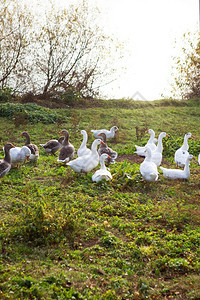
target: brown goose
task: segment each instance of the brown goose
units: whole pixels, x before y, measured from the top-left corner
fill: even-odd
[[[74,146],[69,142],[69,134],[67,130],[63,130],[58,133],[65,135],[64,136],[64,140],[61,147],[57,161],[63,162],[67,162],[73,158],[75,150]]]
[[[11,162],[10,149],[15,147],[10,143],[7,143],[4,147],[4,157],[0,162],[0,178],[4,176],[8,173],[11,168]]]
[[[44,144],[40,144],[41,148],[42,146],[46,152],[51,153],[54,155],[56,151],[57,151],[62,147],[62,143],[63,143],[64,138],[63,136],[61,137],[57,140],[56,139],[52,139],[47,142]]]
[[[105,162],[108,164],[112,163],[111,164],[115,163],[115,159],[116,159],[118,155],[117,152],[114,151],[110,148],[108,146],[106,142],[106,134],[102,132],[98,134],[99,138],[100,136],[104,143],[105,144],[100,144],[100,146],[98,152],[99,156],[100,156],[104,153],[108,154],[111,157],[106,159],[105,158]]]
[[[30,141],[30,136],[27,132],[23,132],[22,131],[21,136],[24,136],[26,138],[25,145],[26,146],[31,150],[31,154],[29,158],[29,160],[33,161],[37,161],[39,158],[39,151],[38,147],[34,144],[33,145]]]

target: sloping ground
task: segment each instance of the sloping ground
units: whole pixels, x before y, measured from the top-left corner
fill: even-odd
[[[163,164],[174,168],[173,157],[175,149],[182,144],[185,131],[195,133],[196,138],[189,141],[191,151],[196,157],[200,151],[200,117],[200,106],[192,107],[150,107],[139,109],[110,108],[109,112],[103,108],[57,110],[58,122],[50,124],[24,122],[21,120],[0,118],[1,147],[9,140],[19,147],[25,143],[20,134],[24,130],[29,132],[33,143],[38,145],[50,139],[59,137],[59,130],[68,129],[70,134],[70,140],[77,150],[82,140],[80,129],[86,129],[89,134],[88,145],[94,140],[90,130],[95,128],[110,127],[114,124],[120,128],[119,136],[113,141],[109,141],[109,146],[118,152],[117,162],[109,167],[114,180],[97,184],[92,181],[92,171],[85,175],[76,174],[68,166],[57,163],[57,156],[48,155],[40,147],[40,158],[36,164],[28,162],[12,170],[1,180],[0,189],[0,299],[99,299],[103,300],[138,299],[200,299],[200,192],[200,168],[196,162],[190,163],[191,175],[189,181],[166,181],[160,173],[158,182],[152,183],[141,181],[139,166],[143,159],[135,154],[134,144],[144,145],[150,136],[146,135],[137,140],[135,132],[135,126],[153,128],[157,136],[160,131],[166,131],[171,136],[164,141]]]

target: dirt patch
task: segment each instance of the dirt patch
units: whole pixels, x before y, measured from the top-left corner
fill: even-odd
[[[127,155],[126,154],[118,156],[116,160],[117,162],[121,162],[125,160],[129,161],[133,163],[141,164],[143,162],[144,158],[144,157],[139,156],[135,154],[129,154]]]
[[[116,160],[117,162],[121,162],[125,160],[130,161],[128,162],[140,164],[143,162],[145,157],[138,156],[137,154],[129,154],[127,155],[126,154],[118,156]],[[162,160],[162,165],[167,165],[167,166],[171,165],[171,162],[167,161],[163,159]]]

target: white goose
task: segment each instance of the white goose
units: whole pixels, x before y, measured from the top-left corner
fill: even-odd
[[[98,138],[98,134],[103,132],[104,133],[106,134],[106,138],[109,139],[114,137],[116,132],[120,131],[119,130],[118,127],[114,126],[109,130],[104,129],[96,130],[91,130],[91,132],[93,132],[95,138]]]
[[[91,154],[91,150],[86,146],[88,137],[87,132],[85,130],[81,130],[81,134],[83,135],[83,139],[82,143],[80,147],[77,151],[77,156],[80,157],[86,155]]]
[[[190,133],[186,133],[188,134],[185,134],[184,138],[184,142],[182,146],[175,152],[174,160],[178,167],[184,167],[186,160],[189,154],[188,150],[189,148],[188,142],[188,138],[195,137]]]
[[[98,182],[104,179],[108,180],[112,179],[112,175],[111,174],[107,169],[105,165],[105,160],[110,158],[110,156],[108,154],[104,153],[100,156],[100,162],[101,168],[94,173],[92,177],[92,181]]]
[[[140,168],[140,172],[144,180],[149,181],[156,181],[158,178],[158,173],[159,175],[156,164],[151,160],[152,158],[152,154],[151,149],[148,145],[146,148],[146,152],[147,152],[145,160],[141,163]]]
[[[161,132],[159,135],[158,139],[158,143],[155,151],[152,151],[152,158],[151,158],[154,163],[158,166],[160,166],[160,165],[162,161],[162,157],[163,147],[162,140],[164,137],[168,137],[169,135],[165,132]]]
[[[169,179],[189,179],[190,175],[190,173],[189,164],[192,159],[195,159],[194,156],[189,154],[186,159],[185,164],[184,170],[176,169],[169,169],[162,167],[159,168],[163,171],[163,174],[164,178]]]
[[[155,133],[153,129],[149,129],[150,130],[146,130],[148,131],[146,132],[150,134],[150,137],[145,146],[139,146],[135,145],[136,149],[136,150],[135,154],[136,153],[140,156],[146,156],[146,146],[149,146],[153,152],[154,151],[156,150],[156,145],[154,144],[158,141],[157,140],[155,137]]]
[[[103,142],[101,139],[97,139],[93,141],[91,148],[91,154],[82,156],[78,158],[67,163],[67,165],[71,167],[75,172],[80,173],[86,173],[97,167],[97,166],[99,162],[99,155],[97,151],[97,147],[100,143],[104,143]]]
[[[26,146],[21,147],[23,148],[17,147],[11,148],[10,150],[11,162],[11,166],[13,167],[17,166],[18,167],[20,163],[22,163],[31,156],[31,150]]]

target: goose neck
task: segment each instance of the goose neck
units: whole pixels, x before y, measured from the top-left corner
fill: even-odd
[[[190,173],[189,165],[190,163],[189,159],[186,159],[184,170],[184,171],[186,174]]]
[[[5,149],[5,151],[4,160],[9,163],[11,163],[11,158],[9,150]]]
[[[97,147],[98,143],[97,145],[96,141],[94,141],[91,148],[92,154],[96,154],[97,152]]]
[[[147,155],[145,159],[145,161],[146,161],[150,162],[152,157],[151,150],[149,149],[147,149]]]
[[[149,142],[153,142],[153,141],[155,137],[155,132],[153,130],[150,135]]]
[[[157,151],[160,153],[162,153],[163,149],[163,146],[162,141],[163,137],[161,136],[159,136],[158,141],[157,147]]]
[[[85,146],[87,142],[87,133],[83,132],[85,133],[82,133],[83,137],[83,140],[81,146]]]
[[[26,145],[30,144],[30,136],[27,134],[25,135],[26,139],[25,144]]]
[[[187,135],[185,135],[184,140],[184,142],[182,146],[182,150],[188,150],[189,146],[188,143],[188,139]]]
[[[100,165],[102,170],[106,170],[105,161],[101,159],[100,161]]]
[[[63,145],[68,145],[69,143],[69,136],[67,135],[66,134],[63,142]]]

